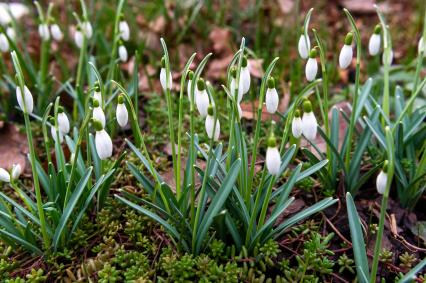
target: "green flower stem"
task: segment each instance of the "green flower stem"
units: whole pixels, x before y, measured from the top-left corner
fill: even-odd
[[[50,111],[53,106],[53,103],[50,103],[47,107],[42,118],[42,124],[41,122],[43,136],[45,145],[46,156],[48,161],[48,164],[52,163],[52,161],[50,153],[50,142],[47,129],[47,121]]]
[[[85,35],[83,37],[83,42],[82,46],[80,50],[79,61],[77,69],[76,80],[76,86],[78,98],[78,100],[82,101],[82,79],[83,65],[85,64],[85,60],[87,51],[87,39]],[[74,100],[73,107],[73,120],[76,121],[78,120],[78,115],[77,100]]]
[[[41,50],[40,65],[40,78],[39,82],[40,90],[41,95],[39,97],[37,105],[38,105],[38,109],[42,109],[44,105],[47,98],[46,95],[47,95],[46,90],[46,81],[48,69],[49,52],[50,46],[50,40],[42,40]]]

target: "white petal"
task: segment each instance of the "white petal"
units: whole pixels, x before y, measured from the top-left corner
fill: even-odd
[[[7,38],[2,32],[0,35],[0,51],[3,52],[8,52],[9,50],[9,43]]]
[[[305,36],[306,35],[302,34],[299,39],[298,46],[299,55],[304,59],[307,59],[309,55],[310,45],[310,41],[309,37],[306,37],[306,42],[305,40]]]
[[[161,68],[160,73],[160,82],[162,86],[163,90],[166,90],[166,70],[165,68]],[[168,85],[168,86],[169,91],[172,87],[172,74],[170,73],[168,77],[169,78]]]
[[[95,135],[95,142],[96,150],[98,155],[101,160],[104,160],[112,156],[112,149],[113,151],[112,141],[110,137],[106,131],[104,130],[100,130],[102,131],[97,131]]]
[[[54,141],[57,142],[57,134],[56,130],[54,126],[51,126],[51,134]],[[63,133],[59,130],[58,131],[59,139],[59,143],[62,143],[63,141],[63,137],[64,137]]]
[[[391,65],[393,61],[393,51],[391,50],[389,55],[390,55],[387,62],[390,64],[388,65]],[[384,66],[385,62],[386,52],[383,52],[382,57],[382,63]]]
[[[120,44],[118,51],[120,60],[123,62],[127,62],[128,58],[127,48],[126,50],[125,46],[121,45]]]
[[[299,117],[294,117],[292,123],[292,133],[295,138],[300,138],[302,134],[302,119]]]
[[[219,139],[220,131],[220,123],[218,119],[216,121],[216,126],[215,124],[214,117],[210,115],[207,115],[205,122],[205,126],[208,137],[211,139],[214,133],[214,141],[216,141]]]
[[[240,105],[238,102],[237,107],[239,118],[240,121],[242,117],[242,110]]]
[[[339,62],[340,68],[345,69],[349,66],[352,60],[353,56],[353,52],[352,47],[351,45],[347,45],[345,44],[342,48],[339,57]]]
[[[317,62],[315,58],[309,58],[306,65],[305,70],[306,77],[308,81],[312,81],[315,79],[318,69]]]
[[[383,194],[385,192],[386,188],[387,180],[388,178],[387,173],[381,170],[377,177],[376,182],[376,187],[379,194]]]
[[[202,117],[206,117],[208,113],[208,107],[210,103],[209,98],[209,97],[206,90],[205,89],[201,91],[200,90],[196,90],[195,95],[195,102],[198,110],[201,116]]]
[[[266,96],[265,100],[266,106],[268,112],[273,114],[274,113],[277,111],[279,100],[278,94],[275,88],[268,88],[266,92]]]
[[[369,47],[368,45],[370,55],[373,56],[377,55],[380,51],[381,43],[381,38],[380,34],[377,34],[373,33],[370,38],[369,41]]]
[[[93,110],[93,119],[98,120],[101,124],[103,128],[105,127],[105,123],[106,121],[104,112],[101,107],[95,107]]]
[[[281,164],[281,160],[279,152],[277,148],[276,147],[272,148],[273,147],[268,147],[266,154],[266,166],[270,174],[273,175],[277,176],[279,173],[280,168]]]
[[[85,36],[89,39],[92,37],[93,33],[93,29],[91,23],[87,21],[86,21],[82,23],[82,29],[84,32]]]
[[[15,180],[18,179],[22,172],[22,168],[20,164],[13,164],[11,175],[11,178]]]
[[[421,37],[418,43],[418,53],[420,53],[423,47],[423,56],[426,57],[426,43],[425,45],[424,39],[425,38]]]
[[[42,40],[46,41],[50,39],[50,37],[49,28],[47,24],[40,24],[38,27],[38,31],[40,36]]]
[[[82,48],[84,39],[83,34],[82,32],[77,30],[76,32],[75,30],[74,37],[75,44],[76,44],[78,48]]]
[[[192,80],[188,80],[187,87],[187,92],[190,103],[192,101],[191,98],[191,94]]]
[[[245,94],[249,91],[251,82],[249,67],[247,64],[247,67],[245,67],[241,68],[240,80],[241,80],[243,94]]]
[[[302,132],[306,139],[311,140],[309,141],[314,141],[316,137],[317,131],[317,121],[313,112],[308,112],[310,113],[304,113],[302,119]]]
[[[121,37],[124,41],[128,41],[130,36],[130,31],[129,26],[126,21],[120,21],[119,26],[120,35]]]
[[[50,31],[51,29],[52,38],[57,41],[61,41],[63,38],[63,34],[60,28],[57,24],[53,24],[52,26],[51,24]]]
[[[31,93],[27,87],[25,85],[24,88],[24,97],[22,97],[21,90],[19,86],[16,89],[16,93],[17,101],[21,110],[25,112],[24,107],[24,100],[26,109],[28,114],[32,113],[33,109],[33,98]]]
[[[93,94],[93,98],[97,100],[100,104],[101,106],[102,104],[102,96],[100,92],[96,92],[96,90]]]
[[[6,32],[8,36],[11,40],[15,40],[16,36],[16,33],[14,28],[9,26],[9,28],[8,26]]]
[[[64,112],[58,114],[58,127],[60,131],[64,134],[68,134],[70,129],[70,125],[69,120],[67,116]]]
[[[122,128],[126,126],[128,122],[128,112],[126,107],[124,103],[120,103],[122,104],[118,104],[116,110],[116,118],[118,123]]]
[[[1,168],[0,169],[0,181],[4,182],[8,182],[6,183],[10,182],[10,175],[5,169]]]
[[[243,97],[243,84],[241,79],[240,79],[238,91],[238,95],[237,102],[240,103]],[[232,78],[230,86],[231,90],[231,95],[235,96],[236,90],[236,79]]]

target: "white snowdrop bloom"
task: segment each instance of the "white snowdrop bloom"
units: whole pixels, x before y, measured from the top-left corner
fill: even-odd
[[[100,87],[98,82],[96,82],[94,87],[93,98],[93,99],[98,101],[101,106],[102,104],[102,95],[100,91]]]
[[[309,58],[307,62],[305,67],[305,71],[306,79],[309,81],[313,81],[316,77],[318,69],[317,61],[316,59],[317,53],[315,49],[312,49],[310,53]]]
[[[58,24],[55,23],[50,26],[50,30],[52,35],[52,38],[56,41],[62,41],[63,37],[64,37],[62,32]]]
[[[215,121],[213,107],[210,105],[208,108],[208,114],[206,117],[205,123],[205,127],[207,134],[207,135],[211,140],[212,136],[214,141],[218,141],[220,133],[220,123],[218,119],[216,119],[216,124]],[[213,136],[214,134],[214,138]]]
[[[9,38],[14,41],[16,38],[16,34],[15,30],[12,26],[8,26],[6,30],[6,33]]]
[[[14,180],[18,179],[22,172],[22,168],[20,164],[13,164],[11,172],[11,178]]]
[[[93,29],[91,23],[87,21],[84,21],[82,24],[82,32],[83,30],[85,37],[86,35],[86,38],[90,39],[92,37],[93,33]]]
[[[105,127],[105,125],[106,121],[104,112],[100,106],[98,101],[94,101],[94,105],[92,118],[100,122],[103,128]]]
[[[74,34],[74,38],[75,44],[76,44],[78,48],[82,48],[84,40],[84,36],[81,30],[79,29],[77,29]]]
[[[50,127],[51,131],[51,134],[54,141],[57,142],[57,133],[59,136],[59,143],[62,143],[64,139],[64,135],[58,128],[58,134],[55,127],[52,122],[52,126]]]
[[[208,108],[210,103],[208,93],[207,94],[205,83],[203,79],[199,79],[197,84],[197,88],[195,92],[195,102],[198,110],[201,116],[202,117],[206,117],[208,113]]]
[[[189,101],[192,102],[191,91],[192,86],[193,78],[194,73],[191,71],[189,71],[188,76],[189,79],[187,85],[187,93]],[[196,89],[194,89],[194,92],[196,92]]]
[[[99,121],[95,121],[96,134],[95,135],[95,143],[96,151],[98,155],[101,160],[104,160],[112,156],[113,147],[111,138],[110,137],[108,133],[102,128],[100,123]]]
[[[18,104],[22,111],[25,112],[25,109],[26,107],[26,109],[27,113],[31,114],[33,110],[33,97],[30,91],[29,90],[25,85],[24,88],[24,93],[22,96],[21,89],[19,86],[16,89],[16,96]],[[25,106],[25,107],[24,109],[24,104]]]
[[[310,45],[310,41],[309,36],[307,37],[306,38],[304,33],[302,33],[299,39],[298,44],[298,50],[299,54],[302,59],[307,59],[309,56],[309,52],[311,48]]]
[[[239,104],[242,100],[243,96],[243,84],[241,78],[240,80],[238,90],[238,94],[237,101]],[[231,95],[233,95],[234,96],[236,92],[236,78],[232,78],[230,86]]]
[[[50,34],[48,25],[44,23],[43,23],[38,26],[38,31],[40,36],[43,41],[48,41],[50,38]]]
[[[276,146],[276,140],[274,136],[271,136],[268,140],[268,147],[266,153],[266,166],[268,171],[271,175],[278,176],[280,170],[281,162],[280,154],[277,147]]]
[[[349,66],[352,60],[353,56],[352,44],[353,40],[353,33],[349,32],[346,36],[344,45],[343,46],[340,53],[339,58],[339,64],[340,68],[345,69]]]
[[[9,172],[4,169],[5,168],[0,168],[0,181],[3,182],[9,183],[10,181],[10,176]]]
[[[128,112],[126,107],[124,103],[124,98],[121,94],[118,98],[118,102],[116,110],[116,118],[119,125],[123,128],[127,125],[128,121]]]
[[[237,108],[238,114],[239,116],[238,117],[240,121],[242,117],[242,111],[241,107],[239,103],[237,103]]]
[[[245,55],[243,58],[241,71],[240,74],[240,78],[242,86],[242,90],[243,94],[245,94],[249,91],[251,82],[250,71],[247,58]]]
[[[295,112],[294,119],[293,117],[292,124],[292,133],[295,138],[300,138],[302,134],[302,120],[300,116],[300,111],[297,109]]]
[[[383,194],[385,192],[388,179],[388,174],[383,170],[381,170],[377,177],[376,182],[376,187],[379,194]],[[386,165],[385,166],[386,168]]]
[[[418,44],[418,52],[420,55],[422,48],[423,50],[423,56],[426,57],[426,46],[423,36],[422,36],[419,41]]]
[[[164,90],[166,90],[166,82],[167,78],[166,73],[166,68],[164,56],[161,61],[161,65],[162,67],[160,71],[160,82],[163,89]],[[170,71],[168,78],[168,89],[170,90],[172,87],[172,75]]]
[[[376,25],[374,32],[371,36],[369,40],[369,46],[368,44],[369,53],[371,56],[375,56],[376,55],[380,52],[381,42],[381,27],[378,23],[378,25]]]
[[[266,91],[265,100],[266,107],[268,112],[272,114],[276,112],[278,107],[279,99],[278,94],[275,87],[275,82],[274,78],[270,77],[268,80],[268,87]]]
[[[388,61],[386,61],[390,64],[388,65],[392,65],[393,59],[393,57],[394,55],[392,50],[390,50],[389,55],[388,59],[387,57]],[[384,66],[386,57],[386,52],[387,51],[383,52],[382,57],[382,63]]]
[[[9,50],[9,43],[7,38],[5,34],[4,33],[0,33],[0,51],[4,53],[4,52],[8,52]]]
[[[125,41],[128,41],[130,37],[130,31],[129,26],[127,22],[123,20],[122,19],[119,23],[119,31],[121,39]]]
[[[58,127],[59,129],[64,135],[69,133],[70,129],[70,123],[68,117],[64,111],[62,107],[60,107],[58,113],[57,117],[58,119]]]
[[[128,58],[128,55],[126,47],[124,45],[120,45],[118,51],[119,57],[121,62],[127,62]]]
[[[312,110],[312,106],[310,102],[311,101],[305,101],[303,104],[304,111],[302,119],[302,132],[306,139],[307,139],[311,142],[315,140],[317,133],[317,126],[318,126],[316,118]]]

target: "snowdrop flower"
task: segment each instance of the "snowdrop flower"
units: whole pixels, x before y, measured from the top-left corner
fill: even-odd
[[[270,175],[278,176],[280,170],[281,162],[280,154],[277,147],[276,143],[276,139],[272,133],[267,142],[266,161],[266,166]]]
[[[381,43],[381,25],[379,24],[375,26],[374,32],[369,39],[369,43],[368,47],[370,55],[373,56],[377,55],[380,51]]]
[[[29,114],[31,114],[33,110],[33,98],[31,93],[27,87],[25,85],[24,88],[24,93],[22,96],[21,88],[18,86],[16,89],[16,96],[19,106],[24,113],[26,112]]]
[[[119,57],[121,62],[127,62],[128,58],[128,55],[126,47],[122,44],[120,44],[118,50]]]
[[[214,136],[213,140],[216,141],[219,139],[220,131],[220,124],[218,119],[216,119],[215,119],[214,114],[213,106],[209,104],[208,109],[208,113],[206,117],[205,123],[205,127],[207,134],[207,135],[210,139]],[[216,124],[215,121],[215,120],[216,120]]]
[[[10,182],[10,176],[9,172],[2,168],[0,168],[0,181],[8,183]]]
[[[351,32],[349,32],[346,36],[344,45],[343,46],[340,53],[339,58],[339,62],[340,68],[345,69],[349,66],[352,60],[353,56],[352,44],[353,40],[353,33]]]
[[[393,60],[393,55],[394,55],[392,50],[390,50],[389,55],[387,62],[390,66],[392,64]],[[385,65],[386,56],[386,52],[387,51],[383,52],[382,57],[382,64]]]
[[[423,36],[422,36],[419,41],[418,44],[418,53],[420,54],[423,48],[423,56],[426,57],[426,46]]]
[[[240,79],[242,84],[242,88],[243,94],[245,94],[249,91],[251,82],[249,66],[248,65],[248,61],[246,56],[243,56],[242,64],[241,68]]]
[[[50,127],[51,131],[51,134],[54,141],[57,142],[57,138],[59,135],[59,143],[63,143],[64,138],[64,134],[58,129],[58,131],[56,131],[56,129],[54,125],[54,121],[51,121],[52,126]]]
[[[104,129],[100,121],[96,120],[94,120],[94,127],[96,131],[95,138],[95,143],[96,151],[98,155],[101,160],[104,160],[112,156],[113,147],[112,142],[112,141],[109,135]]]
[[[276,112],[278,107],[279,99],[278,94],[275,87],[275,81],[273,77],[270,77],[267,82],[268,86],[266,93],[266,97],[265,100],[267,111],[272,114]]]
[[[122,94],[118,96],[118,102],[116,110],[116,118],[119,125],[123,128],[127,125],[128,121],[128,112],[126,107],[124,103],[124,98]]]
[[[164,56],[161,60],[161,65],[160,78],[160,82],[163,89],[164,90],[166,90],[166,86],[169,90],[172,88],[172,76],[171,72],[169,73],[168,78],[168,87],[166,84],[166,79],[167,81],[166,74],[166,67],[165,60]]]
[[[100,104],[101,106],[102,104],[102,95],[100,91],[100,89],[99,82],[96,82],[94,88],[93,98],[99,102]]]
[[[318,68],[316,57],[317,57],[317,52],[315,48],[313,48],[310,52],[308,61],[307,62],[305,69],[305,74],[308,81],[313,81],[315,78],[317,74]]]
[[[60,28],[57,23],[53,23],[50,27],[50,31],[54,40],[59,42],[62,41],[63,37],[63,34]]]
[[[386,160],[384,163],[383,169],[380,172],[377,177],[376,182],[376,187],[379,194],[383,194],[385,192],[388,179],[387,169],[388,165],[388,161]]]
[[[188,97],[190,102],[192,102],[191,91],[193,79],[194,74],[193,71],[189,70],[188,75],[188,77],[187,90]],[[195,91],[196,93],[196,88]]]
[[[103,129],[105,126],[105,116],[104,112],[100,106],[100,104],[98,100],[94,99],[93,102],[93,113],[92,117],[93,119],[99,121],[101,124]]]
[[[6,33],[9,38],[14,41],[16,37],[16,33],[14,28],[10,25],[9,25],[6,30]]]
[[[123,15],[121,15],[119,25],[119,31],[121,39],[125,41],[128,41],[130,37],[130,31],[129,26],[127,22],[123,20]]]
[[[14,180],[18,179],[22,172],[22,169],[20,164],[13,164],[11,172],[11,178]]]
[[[206,90],[205,81],[201,78],[200,78],[197,83],[197,89],[195,93],[195,102],[198,110],[201,116],[202,117],[206,117],[208,113],[208,108],[210,103],[208,94]]]
[[[80,27],[78,25],[77,28],[74,34],[74,38],[75,44],[76,44],[78,48],[82,48],[84,40],[84,36],[82,32]]]
[[[300,138],[302,134],[302,120],[300,116],[300,111],[301,110],[297,109],[295,111],[294,117],[292,121],[292,133],[295,138]]]
[[[4,52],[8,52],[9,50],[9,43],[7,38],[5,34],[0,32],[0,51],[4,53]]]
[[[70,130],[70,123],[68,117],[64,111],[63,107],[59,107],[58,109],[58,113],[57,117],[58,121],[58,127],[62,134],[68,134]]]
[[[84,21],[82,24],[82,30],[84,34],[86,37],[86,38],[90,39],[92,37],[93,33],[93,29],[91,23],[87,21]]]
[[[43,41],[48,41],[50,38],[49,28],[47,24],[45,23],[41,23],[38,27],[38,31],[40,36]]]
[[[302,33],[299,39],[298,46],[298,50],[299,54],[302,59],[307,59],[309,55],[309,50],[311,49],[310,45],[310,41],[309,36],[306,37],[302,28]]]
[[[236,91],[236,87],[237,71],[235,67],[233,67],[231,71],[231,75],[232,79],[231,80],[230,87],[231,95],[234,96],[235,96]],[[243,97],[243,91],[244,87],[243,86],[243,82],[241,79],[241,75],[240,78],[238,89],[238,93],[237,102],[240,103]]]
[[[312,105],[310,101],[306,100],[303,104],[303,109],[304,111],[302,119],[302,124],[301,126],[303,135],[310,141],[314,141],[316,137],[317,131],[317,121],[314,114],[312,110]]]

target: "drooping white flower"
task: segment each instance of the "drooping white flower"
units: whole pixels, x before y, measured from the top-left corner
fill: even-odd
[[[352,34],[351,32],[347,34],[345,39],[345,43],[342,48],[339,57],[339,62],[340,68],[345,69],[349,66],[352,60],[353,56],[352,44],[353,38],[353,32]]]
[[[167,77],[166,74],[166,68],[164,56],[161,61],[161,65],[162,67],[160,71],[160,82],[163,89],[164,90],[166,90],[166,86],[169,90],[172,88],[172,76],[171,72],[169,73],[168,78],[168,87],[166,84]]]
[[[251,82],[250,73],[250,71],[248,61],[246,56],[244,56],[242,61],[242,65],[241,69],[240,78],[242,86],[242,90],[243,94],[245,94],[249,91]]]
[[[52,37],[54,40],[59,42],[62,41],[63,37],[63,34],[58,24],[55,23],[50,26],[50,30],[52,35]]]
[[[44,23],[43,23],[38,26],[38,31],[40,36],[43,41],[48,41],[50,38],[50,34],[48,25]]]
[[[314,49],[312,49],[309,55],[309,58],[306,64],[305,71],[306,79],[309,81],[313,81],[315,78],[317,74],[318,68],[316,57],[317,55],[317,51]]]
[[[281,165],[281,161],[280,154],[276,145],[276,140],[274,136],[270,136],[268,140],[268,145],[266,153],[266,166],[269,173],[270,174],[274,176],[278,176],[280,169]]]
[[[109,135],[101,126],[100,122],[95,120],[95,126],[96,130],[95,139],[95,143],[96,151],[98,155],[101,160],[104,160],[112,156],[113,147],[112,142],[112,141]]]
[[[98,82],[96,82],[94,88],[93,96],[94,100],[97,100],[102,107],[103,102],[102,104],[102,95],[100,91],[100,87]]]
[[[12,26],[8,26],[6,30],[6,33],[9,38],[14,41],[16,38],[16,34],[15,30]]]
[[[64,139],[64,135],[58,128],[58,133],[56,130],[55,126],[52,124],[51,128],[50,126],[51,132],[51,134],[54,141],[57,142],[57,137],[59,134],[59,143],[62,143]]]
[[[27,113],[31,114],[33,110],[33,98],[31,93],[27,87],[25,85],[24,88],[24,93],[22,96],[21,89],[19,86],[16,89],[16,96],[18,104],[22,111],[25,112],[25,108],[26,108]]]
[[[0,168],[0,181],[3,182],[9,183],[10,181],[10,176],[9,172],[4,169],[5,168]]]
[[[379,194],[383,194],[385,192],[388,179],[388,175],[386,171],[385,171],[387,168],[387,161],[385,161],[384,169],[380,171],[380,172],[377,177],[376,182],[376,187]]]
[[[101,124],[103,129],[105,127],[105,123],[106,121],[104,112],[100,105],[99,101],[95,100],[93,102],[93,110],[92,117],[93,119],[99,121]]]
[[[294,119],[293,117],[292,124],[292,133],[295,138],[300,138],[302,134],[302,120],[300,116],[300,111],[297,109],[295,112]]]
[[[84,34],[86,37],[86,38],[90,39],[92,37],[93,33],[93,29],[91,23],[87,21],[84,21],[82,24],[82,30]]]
[[[0,51],[4,53],[4,52],[8,52],[9,50],[9,43],[7,38],[5,34],[4,33],[0,33]]]
[[[243,84],[241,78],[239,82],[238,93],[237,101],[239,104],[242,100],[243,96]],[[231,96],[232,95],[234,96],[236,92],[236,78],[233,77],[231,80],[230,88],[231,92]]]
[[[123,128],[127,125],[128,121],[128,112],[126,107],[124,103],[124,98],[121,94],[118,98],[118,102],[116,110],[116,118],[119,125]]]
[[[208,114],[206,117],[205,123],[205,127],[207,134],[207,136],[211,139],[213,136],[213,140],[216,141],[219,139],[220,131],[220,123],[218,119],[216,119],[216,124],[215,121],[213,107],[210,105],[208,108]]]
[[[22,168],[20,164],[13,164],[11,172],[11,178],[14,180],[18,179],[22,172]]]
[[[124,63],[125,61],[126,63],[128,59],[128,55],[126,47],[124,45],[120,45],[118,49],[118,53],[119,55],[120,61]]]
[[[279,99],[278,94],[275,87],[275,81],[273,77],[270,77],[268,80],[268,87],[265,96],[265,101],[266,107],[268,112],[272,114],[276,112],[278,107]]]
[[[303,104],[304,111],[302,119],[302,132],[306,139],[310,141],[314,141],[316,137],[317,133],[317,126],[318,126],[316,118],[312,110],[312,106],[310,102],[311,101],[305,101]]]
[[[419,41],[418,44],[418,53],[420,54],[423,48],[423,56],[426,57],[426,46],[423,36],[422,36]]]
[[[75,44],[76,44],[78,48],[82,48],[84,40],[84,36],[81,30],[79,29],[81,28],[77,28],[74,34],[74,38]]]
[[[310,41],[309,36],[307,37],[306,38],[304,33],[302,33],[299,39],[298,44],[298,50],[299,54],[302,59],[307,59],[309,56],[309,52],[311,48],[310,45]]]
[[[208,113],[208,109],[210,102],[208,94],[206,90],[206,88],[205,83],[203,79],[199,79],[197,83],[197,87],[195,93],[195,102],[198,110],[201,116],[202,117],[206,117]]]
[[[64,112],[62,107],[60,107],[58,111],[58,116],[57,114],[58,122],[58,127],[61,132],[65,135],[69,133],[70,129],[70,123],[68,117]]]
[[[188,78],[187,89],[187,94],[190,102],[192,102],[191,90],[192,86],[193,79],[194,73],[191,71],[188,72],[188,76],[189,80]],[[195,86],[194,93],[196,92],[196,88]]]
[[[127,22],[123,20],[122,19],[119,23],[119,31],[121,39],[125,41],[128,41],[130,37],[130,31],[129,26]]]
[[[381,43],[381,27],[378,23],[378,25],[376,25],[374,32],[371,36],[369,40],[369,44],[368,46],[370,55],[373,56],[377,55],[380,51]]]
[[[390,50],[389,55],[387,62],[390,65],[392,65],[393,59],[393,55],[394,55],[392,50]],[[382,64],[385,65],[386,54],[386,50],[384,53],[383,51],[382,58]]]

